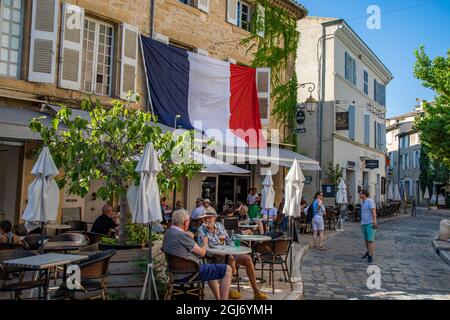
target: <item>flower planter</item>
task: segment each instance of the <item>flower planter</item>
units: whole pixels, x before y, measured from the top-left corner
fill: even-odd
[[[138,248],[131,248],[131,245],[125,245],[123,249],[117,249],[118,245],[111,245],[111,249],[116,249],[117,253],[112,257],[108,271],[107,286],[109,295],[109,299],[139,299],[142,288],[144,282],[145,274],[139,267],[136,260],[148,257],[148,248],[142,248],[142,245]],[[161,240],[153,243],[152,252],[155,265],[164,258],[160,249],[162,244]]]

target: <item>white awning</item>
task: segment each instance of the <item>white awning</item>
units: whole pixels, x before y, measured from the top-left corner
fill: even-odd
[[[215,146],[214,149],[216,152],[218,158],[228,163],[241,163],[248,162],[252,164],[259,162],[263,164],[273,163],[285,167],[291,167],[295,158],[299,162],[301,169],[305,171],[319,171],[321,170],[319,162],[291,150],[283,149],[273,146],[265,148],[256,149],[246,148],[233,148],[222,146]]]
[[[206,167],[200,172],[204,173],[233,174],[249,174],[250,171],[228,163],[224,162],[220,160],[198,152],[193,152],[193,159],[197,162],[202,164]]]
[[[28,109],[16,108],[17,107],[0,106],[0,137],[9,139],[30,140],[40,140],[40,136],[32,131],[29,127],[30,121],[34,118],[43,117],[41,116],[46,116],[48,118],[43,120],[44,125],[51,126],[51,117],[44,113]]]

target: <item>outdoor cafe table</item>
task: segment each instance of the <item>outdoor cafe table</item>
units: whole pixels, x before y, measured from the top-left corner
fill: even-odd
[[[252,253],[252,249],[248,247],[242,246],[238,247],[226,245],[224,246],[219,246],[212,248],[209,247],[207,250],[207,253],[215,255],[220,255],[225,256],[225,264],[228,264],[230,255],[243,255]]]
[[[89,258],[87,256],[52,253],[45,254],[11,260],[3,261],[2,264],[17,268],[21,268],[29,270],[40,271],[44,271],[46,279],[45,284],[43,290],[45,300],[48,300],[48,294],[49,272],[50,269],[60,266],[64,266],[63,281],[63,286],[65,286],[67,277],[66,278],[67,265]]]
[[[261,242],[270,241],[273,239],[269,236],[259,235],[243,235],[237,234],[236,236],[240,238],[242,240],[240,241],[245,241],[249,243],[249,247],[251,248],[252,246],[252,242]]]
[[[55,241],[53,242],[49,241],[44,244],[44,251],[60,251],[66,253],[69,251],[77,250],[81,248],[86,246],[88,243],[85,241],[81,242],[71,241]]]
[[[51,229],[56,230],[56,234],[57,233],[61,230],[67,230],[71,229],[71,226],[66,224],[62,224],[50,223],[46,225],[45,226],[46,229]]]

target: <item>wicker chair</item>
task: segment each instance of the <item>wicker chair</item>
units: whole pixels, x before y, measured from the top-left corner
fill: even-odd
[[[201,300],[204,300],[204,282],[196,279],[200,271],[200,267],[198,263],[194,261],[171,255],[166,253],[167,269],[169,276],[165,295],[164,300],[171,300],[175,296],[184,295],[184,294],[192,296],[197,297]],[[181,281],[174,278],[178,274],[193,274],[187,281]]]
[[[74,292],[82,292],[87,293],[89,292],[100,291],[100,294],[89,298],[90,299],[96,299],[101,298],[102,300],[106,300],[108,295],[107,290],[107,279],[109,266],[111,258],[116,254],[116,250],[111,249],[109,250],[101,251],[95,254],[89,256],[87,260],[82,262],[79,264],[81,275],[81,289],[77,290],[71,290]]]
[[[236,233],[240,232],[239,231],[239,219],[236,217],[228,217],[222,219],[222,223],[224,226],[226,231],[233,231]]]
[[[261,264],[261,269],[255,269],[257,270],[261,270],[261,278],[263,278],[265,268],[264,267],[265,265],[269,265],[269,284],[272,284],[272,292],[275,293],[275,284],[274,271],[282,271],[284,276],[285,281],[289,281],[292,290],[293,290],[293,286],[289,269],[287,263],[291,245],[293,240],[289,239],[280,239],[261,243],[257,243],[255,246],[255,251],[258,257],[257,259]],[[282,269],[275,269],[275,265],[280,265]]]
[[[87,237],[89,241],[89,245],[91,245],[100,242],[103,237],[110,238],[108,235],[100,234],[101,233],[87,232],[83,232],[81,233]]]
[[[26,250],[28,249],[26,245],[19,243],[5,242],[7,243],[0,243],[0,251],[4,251],[4,250],[8,251],[13,250]]]
[[[42,273],[37,277],[30,281],[24,281],[24,275],[27,270],[19,268],[11,267],[2,265],[2,261],[17,259],[36,255],[36,253],[30,251],[16,250],[11,250],[7,251],[0,251],[0,292],[14,292],[14,299],[19,301],[22,291],[46,286],[46,281]]]
[[[86,222],[78,220],[69,220],[71,221],[67,221],[64,223],[71,226],[69,233],[70,232],[75,232],[73,231],[83,232],[87,232],[88,227]]]
[[[24,223],[22,223],[14,225],[13,229],[13,233],[19,236],[24,236],[28,233]]]
[[[26,246],[27,246],[29,250],[38,250],[40,247],[41,235],[37,234],[30,234],[26,235],[23,241]],[[50,239],[49,238],[49,236],[44,236],[44,240]]]
[[[63,233],[56,236],[50,240],[50,242],[63,241],[67,241],[83,243],[88,243],[89,241],[88,237],[85,235],[80,233],[76,233],[68,232],[67,233]]]

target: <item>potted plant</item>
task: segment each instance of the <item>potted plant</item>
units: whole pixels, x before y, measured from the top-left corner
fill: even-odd
[[[148,247],[148,243],[149,237],[148,233],[149,231],[147,226],[138,224],[127,224],[126,229],[127,239],[124,244],[119,244],[118,239],[115,238],[105,237],[102,238],[99,244],[99,249],[102,250],[114,249],[119,250],[123,250],[140,249]],[[151,233],[153,246],[156,241],[162,241],[162,235],[155,233]]]

